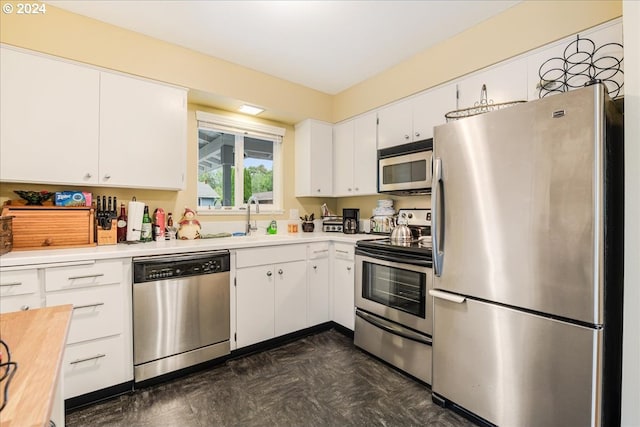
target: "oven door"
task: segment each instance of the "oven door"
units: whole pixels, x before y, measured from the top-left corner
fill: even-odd
[[[366,250],[358,249],[356,253],[356,289],[355,302],[357,308],[379,316],[428,335],[432,335],[432,316],[433,298],[429,294],[433,282],[432,268],[427,266],[395,261],[400,255],[368,255]]]

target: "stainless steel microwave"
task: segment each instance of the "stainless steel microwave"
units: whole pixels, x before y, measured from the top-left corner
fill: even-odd
[[[432,179],[433,138],[397,146],[378,150],[378,192],[399,195],[414,195],[431,193]]]

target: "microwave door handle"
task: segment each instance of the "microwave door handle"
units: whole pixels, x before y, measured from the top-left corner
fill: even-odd
[[[433,186],[432,193],[432,207],[431,211],[432,215],[432,240],[434,275],[440,277],[442,272],[443,255],[442,246],[444,213],[442,219],[440,215],[442,203],[441,199],[443,191],[442,170],[441,158],[434,158],[433,162],[434,166]]]

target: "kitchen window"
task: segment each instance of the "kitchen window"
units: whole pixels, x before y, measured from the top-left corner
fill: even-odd
[[[245,212],[248,199],[253,196],[258,200],[261,212],[282,211],[282,170],[281,147],[285,129],[203,112],[197,112],[198,128],[198,173],[197,204],[199,213],[221,213],[230,214],[238,212]]]

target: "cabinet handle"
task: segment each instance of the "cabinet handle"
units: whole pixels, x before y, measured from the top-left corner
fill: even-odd
[[[349,271],[351,271],[351,266],[348,266],[347,269]]]
[[[279,269],[278,274],[282,275],[283,274],[283,270],[281,269]]]
[[[317,189],[317,192],[320,193],[321,191],[321,189]]]
[[[104,276],[104,273],[97,273],[99,274],[86,275],[76,276],[72,276],[68,277],[68,280],[82,279],[87,278],[95,278]]]
[[[348,188],[348,191],[351,192],[352,190],[352,188]]]
[[[94,356],[81,359],[77,359],[69,363],[71,365],[80,363],[97,359],[107,356],[104,354],[98,354]]]
[[[85,175],[85,179],[90,179],[92,178],[92,174],[90,173],[86,173]]]
[[[359,188],[357,187],[356,186],[355,191],[359,191]]]
[[[111,176],[107,174],[107,175],[104,176],[104,180],[108,180],[112,177]]]
[[[415,135],[415,137],[420,137],[420,133],[418,132],[416,132]]]
[[[27,311],[31,308],[30,307],[29,305],[25,305],[21,306],[20,310],[23,311]]]
[[[0,287],[6,287],[17,286],[22,285],[22,282],[13,282],[9,283],[4,283],[0,284]]]
[[[269,271],[266,273],[268,277],[271,277],[272,276],[272,272],[270,271]]]
[[[340,250],[336,249],[336,251],[337,253],[348,254],[348,251],[342,250]]]
[[[316,270],[317,269],[317,265],[313,265],[313,269]]]
[[[73,306],[72,310],[87,308],[96,307],[104,305],[103,301],[99,303],[90,304],[75,306]]]
[[[328,251],[328,249],[323,249],[325,250],[314,250],[313,253],[316,254],[327,253]]]
[[[404,135],[405,140],[409,140],[410,138],[410,136],[408,135]]]
[[[50,238],[46,238],[43,242],[43,246],[50,246],[54,243],[53,242]]]

